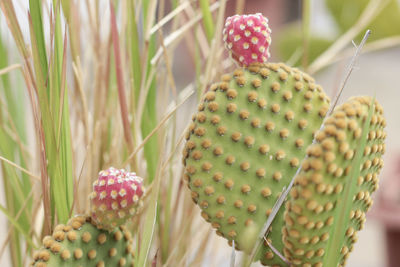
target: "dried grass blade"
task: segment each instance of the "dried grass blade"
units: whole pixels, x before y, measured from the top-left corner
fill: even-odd
[[[131,153],[125,161],[124,160],[123,166],[127,164],[140,150],[140,149],[144,147],[146,143],[163,125],[176,111],[182,104],[186,102],[186,101],[194,92],[193,90],[189,95],[184,98],[181,103],[177,104],[172,111],[169,112],[158,124],[143,140],[141,144]]]
[[[126,100],[122,67],[120,50],[119,43],[118,31],[116,21],[114,6],[110,0],[111,20],[111,29],[114,51],[115,63],[117,80],[118,88],[118,93],[120,105],[122,121],[123,121],[124,134],[126,142],[128,146],[128,150],[132,152],[133,146],[132,134],[128,117],[129,116],[128,111]]]
[[[345,33],[334,42],[329,48],[310,64],[308,71],[311,74],[316,72],[332,62],[339,52],[357,36],[375,17],[379,15],[381,11],[385,8],[390,1],[386,0],[370,0],[369,3],[360,16],[357,22]]]

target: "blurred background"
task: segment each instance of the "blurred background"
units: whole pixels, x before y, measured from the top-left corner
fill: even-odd
[[[393,267],[400,266],[400,121],[399,113],[400,89],[400,0],[317,0],[304,1],[294,0],[239,0],[219,1],[209,0],[211,19],[216,25],[219,18],[219,8],[226,4],[223,18],[235,14],[260,13],[269,18],[272,35],[271,61],[282,62],[299,67],[313,75],[317,83],[321,84],[332,99],[342,82],[352,55],[367,29],[371,29],[372,33],[357,62],[339,102],[356,95],[374,95],[384,108],[387,121],[387,148],[384,167],[380,177],[380,188],[375,195],[373,209],[369,212],[366,226],[359,234],[359,239],[348,261],[348,266],[372,267],[381,266]],[[153,26],[179,7],[177,23],[165,23],[160,26],[159,37],[163,36],[170,62],[165,57],[162,64],[157,61],[164,56],[161,48],[152,58],[166,78],[159,84],[158,91],[165,83],[169,89],[162,93],[157,91],[159,96],[168,100],[156,102],[166,107],[178,103],[176,96],[191,90],[202,92],[197,89],[217,81],[222,73],[231,71],[234,67],[223,50],[213,53],[206,27],[200,19],[170,45],[176,33],[201,13],[198,1],[167,1],[154,1],[156,13]],[[95,59],[104,56],[94,50],[112,41],[108,37],[110,30],[110,16],[109,1],[86,0],[82,1],[70,1],[78,8],[78,14],[72,15],[72,20],[79,19],[80,33],[67,39],[78,42],[80,58],[74,58],[74,51],[67,52],[69,61],[82,65],[67,66],[67,76],[71,113],[71,128],[76,144],[72,145],[74,156],[74,178],[80,176],[86,159],[81,150],[93,136],[94,129],[89,136],[85,136],[85,123],[79,114],[87,112],[89,124],[94,126],[96,119],[96,102],[89,101],[86,111],[81,107],[78,86],[87,98],[96,97],[96,87],[103,88],[95,82],[99,75],[96,69],[104,61]],[[14,84],[12,93],[17,101],[16,109],[25,109],[27,114],[22,123],[25,130],[25,149],[36,155],[38,148],[33,119],[29,104],[29,95],[20,72],[15,69],[25,68],[16,43],[3,12],[6,1],[0,12],[0,37],[6,52],[0,55],[7,55],[7,61],[1,60],[0,72],[2,80],[0,84],[0,117],[11,109],[7,102],[7,83]],[[208,260],[191,264],[191,266],[229,266],[230,248],[224,239],[213,235],[211,245],[206,247],[204,254]],[[176,134],[170,139],[175,140],[185,128],[196,108],[199,97],[194,93],[177,111],[173,127]],[[5,167],[8,163],[1,159],[0,166],[2,178],[0,200],[1,205],[10,211],[7,215],[0,214],[1,229],[9,229],[9,219],[18,213],[10,210],[10,200],[7,196],[9,174]],[[28,10],[30,0],[12,0],[26,46],[30,50]],[[90,183],[99,168],[112,164],[122,164],[127,155],[119,157],[111,152],[92,162],[91,170],[82,173]],[[1,266],[12,266],[12,258],[9,244],[10,236],[5,230],[0,232]],[[44,14],[43,26],[46,43],[50,43],[52,34],[50,18],[52,6],[52,1],[43,1],[48,10]],[[127,18],[123,10],[125,1],[121,0],[117,9],[118,27],[125,30]],[[207,81],[201,74],[206,68],[210,55],[216,57],[215,66]],[[34,173],[40,173],[39,158],[35,156],[23,165]],[[114,137],[124,138],[118,111],[108,117],[115,116],[121,128]],[[136,12],[139,28],[147,23],[140,10]],[[205,232],[212,232],[211,227],[200,219],[195,225],[200,225]],[[11,158],[16,152],[6,155],[0,146],[0,156],[20,164],[17,160]],[[40,193],[35,193],[39,203],[36,212],[43,217]],[[146,177],[146,164],[137,166],[139,174]],[[156,111],[156,122],[160,120],[168,109]],[[85,193],[79,193],[82,200],[80,211],[85,211]],[[199,210],[189,201],[188,207],[199,217]],[[131,72],[125,72],[125,84],[129,84]],[[37,218],[31,224],[43,225],[43,219]],[[92,27],[98,27],[98,36],[91,35]],[[142,140],[147,134],[139,131],[137,140]],[[70,22],[62,17],[61,29]],[[129,42],[127,36],[121,35],[121,43]],[[181,173],[177,170],[173,177],[178,181]],[[142,27],[137,38],[143,39],[144,31]],[[33,186],[35,192],[41,192],[40,186]],[[222,39],[221,33],[215,32],[216,39]],[[74,102],[79,102],[79,107],[74,109]],[[10,81],[4,79],[5,75],[10,75]],[[117,146],[123,146],[123,141],[118,141]],[[39,237],[43,230],[38,226]],[[213,247],[218,247],[218,253],[214,252]],[[92,16],[98,16],[94,24]],[[84,76],[76,75],[83,70]],[[173,186],[180,184],[174,181]],[[178,154],[176,162],[180,162]],[[128,59],[124,64],[130,64]]]

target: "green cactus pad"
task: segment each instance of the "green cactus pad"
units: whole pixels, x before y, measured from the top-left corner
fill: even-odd
[[[92,224],[89,217],[78,216],[71,219],[67,225],[60,225],[56,226],[52,236],[46,236],[43,240],[43,244],[44,248],[34,253],[34,261],[31,266],[40,267],[77,266],[93,267],[116,266],[133,266],[133,257],[132,238],[129,232],[122,226],[110,232],[103,230],[99,230],[96,226]]]
[[[256,239],[248,237],[249,231],[258,234],[264,224],[284,186],[287,186],[305,155],[305,149],[312,141],[314,132],[318,130],[329,107],[329,100],[320,86],[315,84],[313,79],[308,75],[283,64],[256,64],[244,69],[238,69],[231,75],[224,75],[221,83],[213,85],[198,108],[198,112],[194,117],[187,136],[187,141],[183,154],[186,170],[185,177],[192,192],[192,199],[201,207],[203,218],[216,228],[218,234],[228,239],[230,244],[233,239],[238,249],[250,250]],[[271,232],[268,237],[275,248],[283,251],[281,232],[284,223],[283,212],[280,212],[271,227],[276,230]],[[268,247],[264,247],[257,257],[265,265],[284,264]]]
[[[302,171],[296,178],[294,187],[291,191],[290,198],[286,204],[285,221],[283,236],[285,248],[284,253],[288,260],[295,265],[308,266],[344,266],[347,258],[357,239],[357,231],[362,229],[366,219],[365,214],[372,204],[371,194],[378,188],[378,174],[383,165],[382,155],[385,150],[384,140],[386,135],[383,129],[386,123],[383,117],[382,107],[376,102],[372,106],[372,97],[357,97],[336,108],[332,115],[326,119],[323,129],[316,136],[316,143],[310,146],[307,152],[308,156],[304,162]]]

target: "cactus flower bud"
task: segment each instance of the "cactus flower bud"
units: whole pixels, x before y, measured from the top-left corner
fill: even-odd
[[[93,184],[93,191],[90,195],[91,203],[91,217],[98,227],[110,230],[124,223],[136,213],[138,208],[142,205],[141,199],[145,192],[143,185],[143,179],[139,177],[133,172],[128,172],[123,169],[119,170],[112,167],[106,170],[100,171],[98,179]]]
[[[271,30],[268,26],[268,19],[259,13],[255,14],[249,15],[235,15],[226,19],[225,27],[223,31],[223,37],[225,44],[225,46],[228,50],[231,57],[241,66],[248,66],[252,63],[256,62],[265,63],[270,56],[269,49],[271,42]]]

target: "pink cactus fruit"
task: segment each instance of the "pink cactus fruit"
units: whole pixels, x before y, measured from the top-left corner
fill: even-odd
[[[267,61],[270,56],[269,49],[271,42],[271,30],[268,26],[268,19],[258,12],[257,14],[245,15],[235,15],[226,19],[225,27],[223,31],[223,38],[226,49],[228,49],[230,56],[241,66],[248,66],[252,63],[257,62],[263,63]]]
[[[143,185],[143,179],[139,177],[133,172],[128,172],[123,169],[116,169],[112,167],[106,170],[100,171],[98,179],[93,184],[93,191],[90,195],[91,203],[91,217],[100,229],[101,228],[111,230],[116,227],[125,223],[130,218],[136,214],[138,208],[142,206],[142,202],[141,199],[145,192]]]

